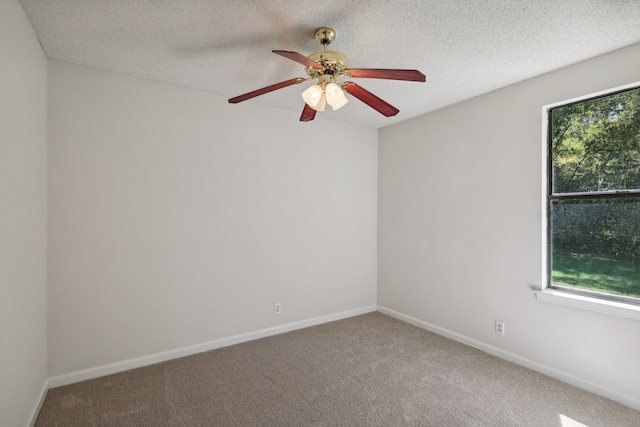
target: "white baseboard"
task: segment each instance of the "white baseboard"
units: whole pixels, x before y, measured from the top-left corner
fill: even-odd
[[[377,310],[382,313],[454,340],[478,349],[500,358],[556,379],[634,409],[640,412],[640,400],[630,396],[605,388],[562,371],[530,360],[517,355],[457,333],[448,330],[379,305]]]
[[[30,423],[27,425],[30,427],[34,427],[43,404],[49,389],[49,381],[45,380],[41,389],[39,393],[39,398],[34,408],[33,409]]]
[[[51,388],[62,386],[111,374],[150,365],[215,349],[291,331],[355,316],[376,311],[378,306],[373,305],[356,309],[299,321],[225,338],[177,349],[126,360],[70,373],[49,378],[47,385]]]

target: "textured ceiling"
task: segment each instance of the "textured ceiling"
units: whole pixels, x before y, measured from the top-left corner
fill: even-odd
[[[363,79],[357,83],[401,110],[396,117],[386,118],[353,97],[342,110],[317,113],[324,117],[377,128],[392,124],[549,71],[635,43],[640,42],[640,0],[414,0],[326,0],[318,2],[295,2],[291,0],[251,1],[165,0],[20,0],[48,58],[64,61],[214,93],[228,98],[295,77],[306,77],[303,66],[272,53],[273,49],[294,51],[307,55],[323,49],[314,39],[315,30],[323,25],[334,28],[338,37],[330,48],[346,55],[350,68],[417,68],[427,76],[427,83]],[[300,94],[309,83],[305,82],[246,101],[302,112],[303,103]],[[243,109],[242,103],[227,108]]]

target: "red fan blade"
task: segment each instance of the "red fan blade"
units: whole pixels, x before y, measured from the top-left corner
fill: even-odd
[[[287,51],[279,50],[272,50],[272,52],[294,61],[299,63],[307,67],[322,70],[326,67],[316,62],[299,53]]]
[[[316,110],[312,108],[307,104],[305,102],[304,108],[302,114],[300,118],[300,121],[304,122],[311,121],[315,118],[316,112]]]
[[[298,84],[305,80],[304,78],[295,78],[259,89],[239,96],[229,99],[229,103],[237,103],[259,96],[291,85]]]
[[[387,117],[393,116],[397,114],[399,110],[360,86],[352,82],[345,82],[342,86],[345,91],[359,99],[382,114]]]
[[[390,69],[348,69],[347,72],[351,77],[362,78],[369,78],[386,79],[410,81],[425,82],[427,77],[418,70]]]

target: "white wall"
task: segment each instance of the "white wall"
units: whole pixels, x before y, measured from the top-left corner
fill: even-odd
[[[533,289],[540,289],[542,281],[541,241],[542,193],[542,106],[640,80],[640,44],[469,100],[415,119],[382,129],[379,134],[379,229],[378,304],[437,327],[510,353],[568,377],[572,377],[640,409],[640,322],[538,301],[534,297]],[[494,333],[495,319],[506,321],[506,337]]]
[[[49,226],[50,260],[49,283],[49,373],[51,377],[302,320],[370,306],[376,303],[377,131],[318,118],[313,123],[299,123],[299,115],[250,103],[232,105],[219,96],[54,61],[49,62],[50,187]],[[275,317],[273,303],[282,302],[283,313]]]
[[[15,0],[1,0],[0,5],[0,426],[28,425],[43,395],[47,374],[46,297],[47,242],[46,238],[47,202],[46,166],[47,156],[47,97],[47,61],[21,7]]]

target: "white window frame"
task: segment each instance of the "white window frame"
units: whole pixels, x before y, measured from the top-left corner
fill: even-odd
[[[542,126],[542,157],[541,173],[542,179],[541,193],[542,219],[541,235],[542,247],[541,261],[542,269],[541,273],[542,281],[541,290],[535,291],[535,295],[538,300],[597,312],[631,319],[640,320],[640,306],[620,301],[614,301],[566,292],[558,289],[551,289],[550,284],[548,249],[549,245],[548,236],[547,194],[548,184],[548,154],[549,109],[601,96],[605,96],[611,93],[635,88],[640,86],[640,81],[625,85],[543,106],[541,118]]]

